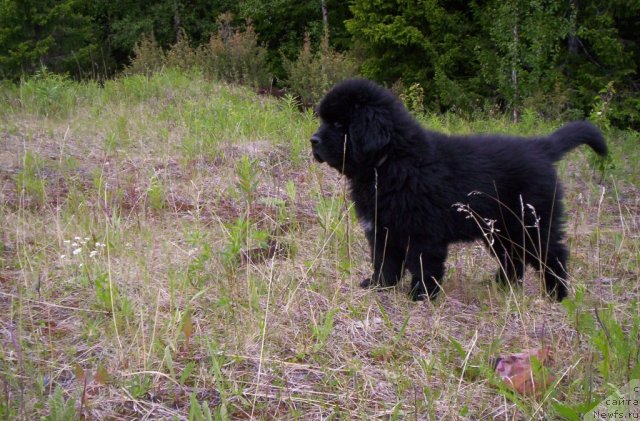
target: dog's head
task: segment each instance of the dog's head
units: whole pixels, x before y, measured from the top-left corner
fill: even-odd
[[[311,138],[313,154],[317,161],[326,163],[349,177],[355,176],[356,172],[380,165],[386,158],[392,144],[396,123],[401,115],[406,113],[404,107],[392,93],[370,81],[362,79],[351,79],[337,85],[329,91],[319,104],[316,110],[321,120],[321,125]]]

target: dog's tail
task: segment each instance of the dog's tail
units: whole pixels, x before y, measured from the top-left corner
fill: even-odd
[[[567,124],[556,131],[546,138],[542,140],[541,145],[543,149],[553,162],[559,161],[567,153],[573,149],[583,144],[587,144],[597,153],[602,156],[607,155],[608,151],[604,138],[600,130],[590,123],[586,121],[576,121]]]

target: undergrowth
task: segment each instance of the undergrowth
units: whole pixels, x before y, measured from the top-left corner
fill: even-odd
[[[450,250],[443,295],[434,303],[413,303],[406,297],[407,284],[381,292],[361,290],[356,284],[369,274],[369,256],[344,183],[329,167],[312,164],[307,140],[318,124],[311,112],[300,112],[292,98],[277,100],[259,97],[247,89],[209,81],[201,73],[166,70],[147,75],[136,74],[103,83],[75,82],[44,72],[17,85],[2,85],[0,95],[6,104],[0,111],[0,302],[2,338],[0,353],[0,418],[69,420],[82,418],[269,419],[576,419],[628,381],[640,377],[638,284],[640,269],[638,133],[606,129],[612,157],[601,168],[584,147],[559,165],[565,191],[571,298],[558,305],[541,295],[538,275],[527,272],[523,288],[504,291],[492,282],[496,263],[479,243],[457,245]],[[491,362],[499,355],[542,346],[552,349],[554,382],[540,395],[523,396],[509,390],[496,376]],[[528,135],[548,133],[560,125],[525,112],[516,126],[506,117],[419,114],[420,121],[431,129],[451,133],[492,132]]]

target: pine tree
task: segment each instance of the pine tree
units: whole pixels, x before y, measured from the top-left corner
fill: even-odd
[[[90,17],[83,13],[81,2],[73,0],[56,1],[52,0],[5,0],[0,5],[0,21],[2,25],[0,29],[0,77],[14,79],[33,72],[42,67],[54,72],[67,72],[72,74],[94,76],[91,65],[99,61],[96,32]]]

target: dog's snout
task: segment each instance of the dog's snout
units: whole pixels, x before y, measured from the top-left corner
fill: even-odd
[[[313,134],[315,135],[312,135],[311,139],[310,139],[312,146],[316,146],[321,143],[321,139],[317,134]]]

